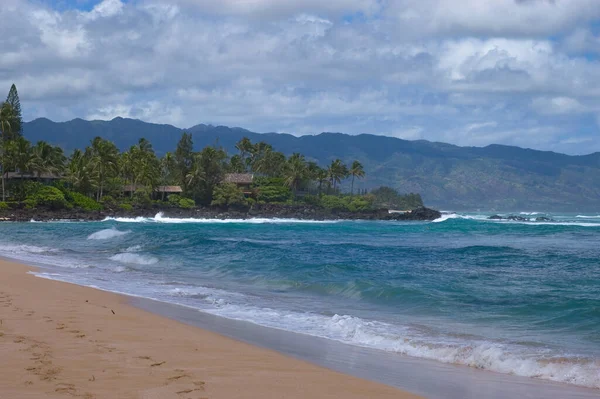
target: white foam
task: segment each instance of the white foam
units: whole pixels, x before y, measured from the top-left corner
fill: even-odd
[[[347,315],[335,315],[329,318],[314,314],[284,314],[272,309],[252,309],[229,305],[210,312],[230,318],[247,320],[265,326],[299,332],[309,335],[318,336],[354,345],[388,351],[414,357],[422,358],[497,372],[572,384],[594,388],[600,388],[600,362],[588,359],[561,357],[554,358],[543,352],[532,354],[529,348],[523,348],[484,341],[475,341],[435,342],[416,334],[408,329],[379,322],[365,320]]]
[[[588,219],[600,219],[600,215],[592,216],[582,215],[578,215],[575,217],[579,218]]]
[[[441,217],[436,219],[431,222],[436,223],[438,223],[446,221],[452,219],[462,218],[460,215],[456,214],[443,214]]]
[[[133,293],[111,283],[110,288],[100,287],[116,292],[171,302],[197,309],[219,316],[237,320],[242,320],[263,326],[325,338],[357,346],[365,347],[448,363],[462,365],[502,373],[547,380],[600,389],[600,361],[588,358],[566,355],[556,356],[551,354],[549,350],[482,340],[439,336],[433,337],[428,333],[409,327],[368,320],[348,315],[334,315],[330,317],[322,314],[287,311],[249,305],[245,295],[208,287],[188,286],[173,288],[166,291],[137,292]],[[70,281],[69,277],[51,273],[35,273],[38,277]],[[125,271],[126,267],[116,267],[115,272]]]
[[[353,345],[393,352],[409,356],[434,360],[446,363],[462,365],[480,369],[595,388],[600,388],[600,362],[590,359],[583,359],[579,357],[553,357],[543,350],[532,354],[532,348],[506,345],[495,342],[437,338],[434,340],[417,331],[412,331],[407,327],[397,326],[375,321],[369,321],[347,315],[335,315],[331,317],[308,313],[282,312],[274,309],[232,304],[215,295],[215,291],[209,290],[205,300],[216,306],[203,310],[213,314],[232,319],[243,320],[268,327],[286,330],[330,339]]]
[[[94,233],[88,236],[87,240],[105,240],[125,235],[131,232],[130,230],[126,231],[122,231],[118,230],[115,228],[111,228],[109,229],[104,229]]]
[[[102,221],[114,221],[122,223],[159,223],[172,224],[193,223],[216,224],[227,224],[231,223],[236,224],[240,224],[244,223],[249,224],[298,224],[302,223],[313,224],[327,224],[336,223],[340,221],[329,220],[325,221],[284,218],[260,218],[238,219],[197,218],[176,218],[164,217],[164,213],[158,213],[152,218],[137,217],[135,218],[119,218],[107,217]]]
[[[118,262],[127,264],[148,265],[156,264],[159,260],[156,258],[151,256],[136,254],[138,253],[120,253],[110,257],[110,261],[111,260]]]
[[[35,254],[52,253],[59,252],[59,250],[54,248],[36,246],[32,245],[20,244],[4,244],[0,246],[0,252],[3,252],[13,254]]]
[[[129,247],[124,251],[127,252],[138,252],[142,251],[143,247],[140,245],[136,245]]]

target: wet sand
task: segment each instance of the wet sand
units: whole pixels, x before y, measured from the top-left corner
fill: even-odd
[[[392,387],[343,374],[283,355],[277,352],[240,342],[209,331],[150,313],[130,305],[127,297],[76,285],[39,278],[27,273],[33,268],[0,259],[0,392],[0,398],[146,398],[151,399],[194,398],[418,398],[413,395]]]

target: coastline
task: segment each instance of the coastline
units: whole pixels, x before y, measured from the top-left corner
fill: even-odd
[[[312,206],[276,205],[259,205],[248,209],[239,210],[233,209],[203,208],[183,209],[179,208],[157,207],[146,209],[135,209],[130,211],[118,210],[91,211],[73,210],[27,209],[6,209],[0,210],[0,221],[27,222],[32,220],[39,221],[66,220],[89,221],[100,221],[109,217],[130,218],[142,217],[151,218],[160,213],[165,217],[178,218],[217,219],[225,220],[230,219],[274,218],[323,221],[328,220],[370,220],[393,221],[431,221],[441,217],[441,212],[428,208],[420,208],[404,213],[391,213],[386,209],[358,212],[353,212],[329,210]]]
[[[147,312],[129,304],[127,297],[86,287],[36,277],[27,273],[35,268],[6,260],[0,260],[0,355],[3,360],[0,366],[0,391],[8,397],[64,397],[69,395],[90,398],[244,398],[267,397],[300,398],[308,397],[323,398],[414,398],[418,396],[384,385],[343,374],[288,357],[274,351],[257,347],[199,328]]]

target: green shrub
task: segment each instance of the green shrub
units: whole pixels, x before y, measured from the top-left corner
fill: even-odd
[[[302,199],[303,202],[309,205],[318,205],[320,202],[320,198],[314,195],[305,195]]]
[[[283,178],[271,177],[256,177],[254,180],[254,187],[275,186],[285,186],[285,179]]]
[[[196,205],[194,200],[193,199],[185,198],[181,198],[179,201],[179,207],[185,209],[191,209],[195,207]]]
[[[263,186],[258,188],[257,201],[263,201],[267,203],[284,203],[292,198],[292,193],[288,187],[284,186]]]
[[[134,193],[133,198],[133,204],[138,207],[143,208],[150,208],[152,205],[152,201],[149,192],[145,190],[139,189]]]
[[[32,199],[34,200],[33,207],[38,206],[43,206],[47,207],[51,209],[61,209],[70,208],[70,204],[66,200],[64,195],[58,188],[50,186],[44,186],[38,190],[36,194],[33,195],[33,197],[29,197],[26,201]],[[31,204],[27,204],[28,206]]]
[[[233,183],[223,183],[216,186],[213,191],[213,199],[211,205],[216,206],[247,206],[248,204],[243,192]]]
[[[119,208],[124,211],[131,211],[133,210],[133,206],[131,204],[127,203],[123,203],[119,205]]]
[[[348,210],[348,206],[346,202],[343,198],[337,196],[329,195],[324,195],[321,199],[321,206],[328,209],[333,210],[339,210],[344,211]]]
[[[6,210],[10,208],[8,204],[5,202],[0,202],[0,210]]]
[[[117,202],[113,197],[109,195],[106,195],[102,197],[101,201],[100,201],[104,208],[111,209],[113,209],[117,207]]]
[[[9,180],[7,183],[7,189],[11,194],[12,198],[17,201],[24,201],[28,197],[32,197],[38,191],[43,187],[44,187],[42,183],[28,180],[22,181],[16,179],[14,180]]]
[[[86,211],[96,211],[102,209],[102,205],[93,199],[82,194],[77,192],[69,192],[69,196],[71,199],[71,203],[76,207]]]
[[[37,207],[37,203],[36,199],[32,198],[28,198],[23,201],[26,209],[33,209]]]
[[[168,204],[173,207],[177,207],[180,206],[181,196],[177,194],[170,194],[169,196],[168,194],[167,200]]]
[[[358,212],[367,210],[371,208],[371,201],[368,200],[368,198],[362,197],[353,197],[348,200],[347,208],[352,212]]]

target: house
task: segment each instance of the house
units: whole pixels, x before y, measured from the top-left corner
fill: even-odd
[[[223,182],[228,183],[232,183],[236,185],[240,189],[244,192],[245,195],[249,195],[253,193],[252,192],[251,186],[254,180],[254,175],[247,173],[230,173],[224,175]]]
[[[18,172],[5,172],[5,179],[10,180],[34,180],[49,183],[53,181],[63,179],[64,176],[48,172],[37,173],[25,172],[24,173]]]
[[[157,186],[154,190],[155,195],[152,197],[158,197],[162,199],[171,194],[181,194],[183,191],[180,186]],[[123,193],[126,195],[130,195],[134,193],[138,190],[144,189],[145,187],[141,185],[124,185],[123,188]]]

